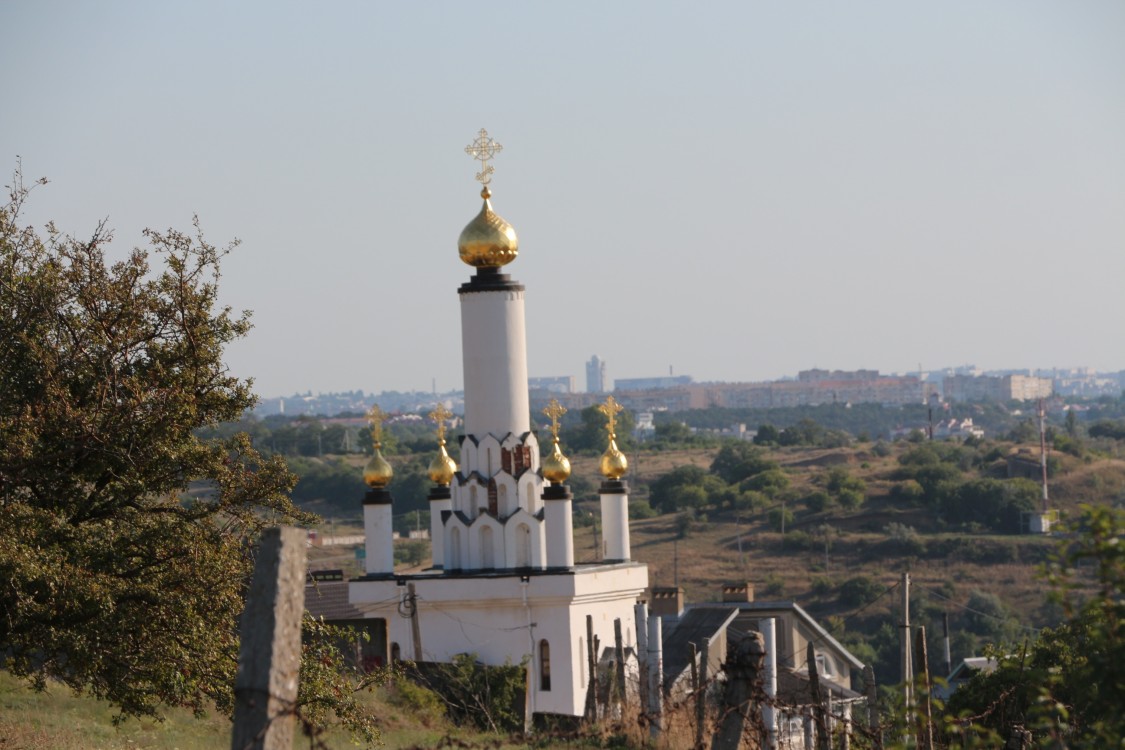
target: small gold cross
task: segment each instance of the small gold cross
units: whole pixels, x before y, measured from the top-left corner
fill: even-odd
[[[382,436],[382,427],[383,423],[389,416],[381,410],[379,406],[375,403],[367,413],[368,419],[371,426],[371,435],[373,444],[376,448],[380,447]]]
[[[615,401],[612,395],[609,395],[604,403],[597,406],[598,411],[607,417],[607,431],[611,436],[615,434],[616,420],[616,414],[623,411],[624,407]]]
[[[445,438],[446,420],[453,416],[452,412],[445,408],[444,404],[439,404],[433,411],[429,413],[428,417],[437,423],[437,431],[439,443],[444,444]]]
[[[486,130],[482,128],[473,142],[465,148],[465,152],[482,163],[482,171],[476,174],[476,179],[484,185],[488,185],[495,168],[487,162],[503,149],[502,145],[490,138]]]
[[[549,401],[548,406],[542,410],[543,414],[551,419],[551,424],[550,431],[556,443],[557,442],[559,429],[559,420],[568,410],[559,403],[557,399],[553,398]]]

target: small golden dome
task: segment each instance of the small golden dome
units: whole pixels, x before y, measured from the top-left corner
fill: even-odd
[[[381,489],[386,487],[393,478],[393,468],[382,456],[379,442],[374,445],[374,452],[372,457],[364,467],[363,476],[365,483],[373,489]]]
[[[551,454],[543,460],[541,467],[543,477],[554,484],[561,484],[568,478],[571,472],[571,466],[569,460],[562,454],[557,438],[553,442],[553,448]]]
[[[477,268],[494,268],[503,266],[515,259],[518,253],[518,239],[514,228],[506,221],[493,211],[489,200],[491,193],[487,186],[480,192],[485,201],[480,212],[462,231],[458,242],[460,258],[464,263]]]
[[[439,451],[430,464],[428,468],[428,474],[430,478],[436,485],[443,486],[449,486],[457,470],[457,465],[447,453],[445,440],[444,439],[439,442]]]
[[[615,434],[609,433],[609,444],[607,449],[600,458],[599,467],[600,471],[607,479],[614,480],[618,480],[627,472],[628,466],[628,462],[626,457],[618,448],[615,441]]]

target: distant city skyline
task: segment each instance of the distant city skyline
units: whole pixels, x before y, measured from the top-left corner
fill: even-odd
[[[14,0],[0,4],[0,81],[6,96],[0,167],[52,180],[33,192],[24,220],[84,237],[105,217],[116,231],[113,258],[142,243],[142,227],[189,229],[195,213],[211,242],[244,241],[224,262],[221,301],[253,312],[254,331],[227,352],[230,369],[263,396],[312,391],[458,389],[462,384],[458,289],[472,271],[457,259],[457,234],[480,208],[474,163],[462,150],[483,126],[505,147],[495,162],[492,205],[520,233],[521,255],[506,269],[526,287],[529,372],[536,376],[575,376],[594,353],[607,362],[608,380],[690,373],[697,381],[766,381],[815,367],[907,373],[965,361],[986,369],[1087,366],[1110,373],[1125,368],[1119,335],[1125,309],[1125,5],[1115,0],[916,4],[869,0],[840,4],[646,2],[490,5],[487,22],[473,4],[151,3],[133,0],[70,4]]]
[[[948,375],[970,373],[985,376],[995,376],[1001,374],[1020,374],[1043,378],[1076,377],[1082,372],[1091,377],[1125,378],[1125,367],[1120,370],[1101,371],[1082,366],[1065,368],[1005,368],[983,369],[970,364],[923,370],[923,380],[928,379],[940,372]],[[309,388],[299,389],[285,393],[258,394],[262,399],[269,399],[361,393],[371,398],[385,392],[400,392],[406,394],[432,394],[443,396],[462,392],[461,388],[436,389],[432,383],[429,388],[417,387],[376,391],[361,387],[331,391],[318,391]],[[574,375],[561,374],[557,375],[534,375],[529,378],[531,389],[572,393],[609,392],[622,389],[617,387],[617,379],[609,378],[603,390],[591,391],[588,385],[584,388],[578,388],[580,380]],[[786,382],[796,380],[804,370],[783,375],[778,378],[758,381],[734,379],[719,381],[702,381],[684,373],[695,384]],[[883,371],[865,367],[863,371],[875,372],[884,377],[908,377],[920,375],[917,370],[896,372]],[[650,378],[622,378],[628,386],[639,380],[673,380],[662,376],[654,376]],[[571,391],[559,387],[562,380],[569,380]],[[823,368],[831,371],[848,372],[835,368]],[[669,384],[653,387],[673,387]],[[606,365],[605,360],[599,360],[599,364]]]

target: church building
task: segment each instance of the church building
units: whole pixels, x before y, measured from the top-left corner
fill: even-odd
[[[457,291],[461,308],[465,414],[457,462],[446,451],[443,429],[449,412],[437,409],[439,451],[428,472],[434,484],[429,496],[433,566],[419,573],[394,574],[392,531],[393,501],[387,489],[393,471],[377,449],[363,476],[369,488],[364,500],[366,575],[349,582],[349,602],[367,618],[383,618],[391,657],[442,663],[466,652],[488,665],[528,663],[530,681],[529,708],[532,713],[582,716],[588,684],[589,616],[594,637],[602,646],[615,644],[614,620],[620,620],[625,648],[637,649],[633,607],[648,586],[648,567],[630,559],[626,458],[616,447],[613,431],[617,406],[611,397],[600,408],[607,417],[607,449],[601,460],[602,562],[575,564],[571,494],[565,483],[571,469],[558,444],[558,418],[565,410],[555,402],[544,412],[552,421],[552,450],[542,459],[538,440],[531,428],[524,305],[526,287],[501,270],[517,258],[518,242],[515,229],[492,209],[490,184],[493,168],[488,162],[501,148],[483,129],[465,151],[481,162],[482,208],[459,235],[460,259],[475,270]],[[379,421],[373,423],[378,441]]]

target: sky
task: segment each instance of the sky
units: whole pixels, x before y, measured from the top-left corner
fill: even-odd
[[[483,126],[504,148],[494,161],[493,206],[520,234],[520,255],[506,270],[525,285],[530,375],[573,375],[584,388],[584,363],[594,353],[606,360],[609,379],[686,373],[698,381],[766,381],[812,367],[910,372],[971,363],[984,369],[1088,366],[1105,372],[1125,369],[1125,3],[1106,1],[789,2],[332,3],[5,0],[0,8],[0,168],[51,181],[34,192],[24,218],[84,237],[105,217],[117,233],[111,256],[143,243],[143,227],[188,229],[195,214],[212,242],[242,241],[223,266],[223,302],[253,312],[254,331],[228,349],[227,363],[264,397],[306,392],[458,389],[462,382],[458,288],[472,273],[456,256],[459,231],[480,209],[477,166],[463,151]]]

